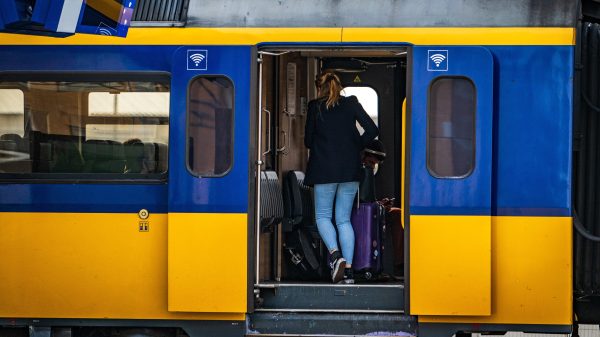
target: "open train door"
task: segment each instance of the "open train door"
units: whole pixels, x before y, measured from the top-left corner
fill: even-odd
[[[191,46],[178,48],[174,53],[172,76],[171,115],[168,200],[168,310],[174,312],[233,313],[227,317],[243,320],[248,308],[249,275],[248,260],[249,239],[248,206],[249,184],[248,160],[251,100],[251,68],[255,63],[252,58],[255,53],[251,46]],[[227,319],[222,314],[220,319]]]
[[[492,158],[493,90],[493,57],[487,49],[482,47],[414,47],[412,53],[412,94],[409,101],[410,113],[410,182],[408,199],[410,216],[409,227],[409,301],[410,313],[414,315],[468,315],[485,316],[491,314],[491,271]]]

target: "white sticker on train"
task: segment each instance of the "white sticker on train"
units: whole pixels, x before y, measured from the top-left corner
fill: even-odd
[[[207,50],[187,50],[187,70],[207,70],[207,62],[208,54]]]
[[[448,71],[448,50],[428,50],[428,62],[427,71]]]

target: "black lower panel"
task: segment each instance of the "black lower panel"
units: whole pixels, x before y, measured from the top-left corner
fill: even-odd
[[[530,333],[545,333],[558,334],[556,333],[566,334],[571,333],[572,325],[549,325],[527,324],[465,324],[435,323],[419,323],[418,332],[418,337],[451,337],[455,334],[460,332],[471,333],[502,333],[510,331]]]
[[[246,325],[245,321],[199,321],[187,320],[183,321],[175,320],[133,320],[89,319],[0,319],[0,327],[12,328],[23,327],[29,327],[29,332],[34,331],[40,331],[40,336],[44,336],[45,327],[51,327],[55,328],[64,327],[70,327],[73,334],[84,333],[94,330],[89,327],[97,327],[99,331],[111,331],[111,333],[121,330],[120,336],[127,336],[128,331],[131,332],[131,328],[143,328],[143,330],[138,329],[134,335],[138,336],[142,336],[146,335],[169,336],[170,330],[174,333],[173,337],[181,336],[178,331],[182,331],[190,337],[211,337],[215,336],[224,337],[241,337],[245,335],[246,329]],[[145,331],[143,334],[139,331]]]

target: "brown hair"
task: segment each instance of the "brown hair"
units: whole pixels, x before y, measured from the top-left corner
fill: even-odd
[[[327,109],[329,109],[337,104],[341,96],[341,92],[343,88],[340,80],[338,76],[334,73],[330,71],[326,71],[317,76],[315,83],[317,88],[319,98],[326,99],[326,105]]]

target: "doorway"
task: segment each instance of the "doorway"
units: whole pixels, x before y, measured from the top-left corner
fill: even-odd
[[[382,239],[383,247],[381,253],[383,269],[375,275],[358,274],[354,285],[331,285],[326,250],[314,222],[311,187],[302,184],[309,154],[303,142],[308,102],[317,97],[314,81],[315,76],[324,70],[335,71],[345,88],[343,94],[356,97],[380,129],[379,139],[385,148],[386,158],[381,164],[375,178],[376,199],[388,199],[391,206],[399,207],[401,190],[402,104],[406,95],[406,47],[381,49],[373,48],[300,48],[272,48],[260,50],[259,83],[259,144],[256,156],[261,165],[257,179],[257,194],[256,245],[255,306],[257,311],[340,310],[403,313],[404,299],[403,259],[396,251],[404,250],[392,239],[393,228],[401,224],[386,224]],[[336,293],[338,297],[333,302],[330,297]],[[296,191],[289,188],[296,185]]]

